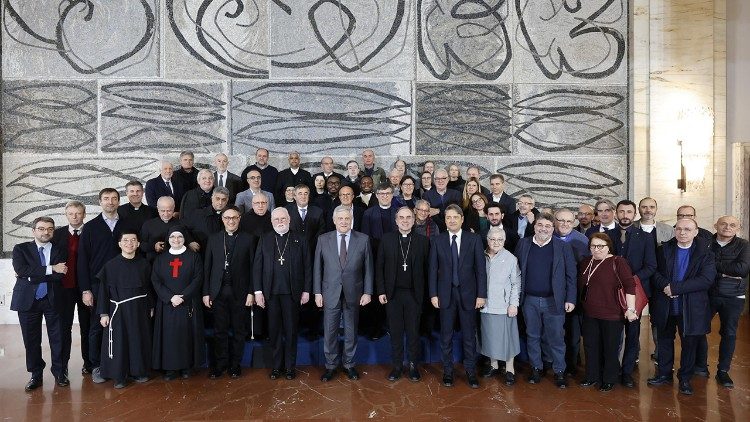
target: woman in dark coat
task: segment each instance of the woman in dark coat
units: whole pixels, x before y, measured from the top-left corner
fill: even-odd
[[[151,280],[158,299],[156,304],[153,346],[153,368],[166,371],[164,378],[173,381],[178,375],[184,378],[188,378],[192,369],[201,366],[204,360],[204,328],[200,293],[202,283],[203,267],[200,255],[185,247],[184,231],[179,225],[169,229],[168,240],[170,247],[168,252],[158,255],[153,265]]]

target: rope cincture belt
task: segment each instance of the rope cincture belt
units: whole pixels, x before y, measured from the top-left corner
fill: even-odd
[[[147,297],[144,293],[143,295],[135,296],[118,302],[114,300],[110,299],[110,302],[115,304],[115,308],[110,318],[108,326],[108,355],[111,360],[113,357],[113,329],[112,327],[114,318],[116,314],[120,304],[122,304],[134,300]]]

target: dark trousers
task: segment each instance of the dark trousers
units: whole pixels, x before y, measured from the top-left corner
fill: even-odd
[[[232,287],[228,285],[223,285],[219,294],[214,300],[212,305],[214,324],[214,334],[216,363],[216,367],[220,369],[239,366],[243,355],[246,338],[246,316],[245,297],[237,299],[232,291]],[[229,337],[229,333],[230,327],[233,332],[233,336],[230,348]]]
[[[584,316],[582,325],[584,341],[585,358],[586,362],[585,367],[585,379],[591,381],[595,381],[603,383],[616,383],[619,376],[620,368],[618,348],[621,334],[623,329],[623,321],[613,321],[605,320]]]
[[[543,335],[549,345],[553,370],[557,373],[565,370],[565,346],[564,335],[565,311],[557,308],[553,297],[544,298],[533,296],[526,296],[523,305],[523,312],[526,325],[527,343],[527,349],[531,366],[538,369],[543,369],[541,339]]]
[[[701,339],[706,335],[700,335],[684,336],[683,315],[670,315],[667,320],[666,327],[659,327],[658,348],[658,375],[671,376],[674,364],[674,342],[676,332],[679,332],[681,343],[681,352],[680,367],[678,374],[678,379],[689,381],[694,373],[697,349]]]
[[[94,299],[94,307],[89,309],[90,318],[88,343],[89,347],[89,357],[92,367],[95,368],[99,367],[101,362],[101,349],[103,332],[103,328],[100,323],[100,317],[94,310],[96,309],[100,284],[96,283],[97,284],[92,284],[91,289]],[[104,308],[109,310],[109,305]]]
[[[354,360],[357,347],[357,330],[359,318],[359,302],[347,303],[342,292],[338,301],[335,306],[331,308],[324,306],[323,320],[324,328],[324,353],[326,362],[325,365],[327,369],[336,369],[342,362],[342,354],[339,347],[338,334],[341,321],[343,314],[344,329],[343,367],[347,369],[351,368],[355,366]]]
[[[720,321],[720,328],[719,332],[721,337],[719,347],[719,357],[717,370],[729,372],[735,348],[737,332],[740,316],[744,307],[745,298],[729,298],[725,297],[711,296],[710,299],[711,313],[712,319],[718,312]],[[696,367],[701,368],[707,368],[708,348],[706,337],[702,336],[698,348],[696,360]]]
[[[89,355],[89,333],[91,322],[91,310],[83,304],[81,292],[76,288],[65,288],[61,290],[64,297],[64,312],[60,315],[61,321],[62,355],[64,368],[66,368],[70,359],[72,343],[72,329],[76,308],[77,306],[78,314],[79,327],[81,342],[81,353],[84,367],[90,369],[93,367]]]
[[[625,321],[624,326],[624,347],[622,363],[622,374],[632,374],[639,356],[640,348],[640,317],[634,321]]]
[[[420,317],[421,305],[415,300],[413,290],[396,288],[392,297],[385,305],[387,314],[391,341],[392,362],[394,367],[398,368],[402,367],[404,355],[404,334],[406,333],[408,348],[408,358],[409,362],[416,362],[418,358],[420,345],[418,332]]]
[[[61,324],[59,315],[54,309],[48,297],[33,301],[31,308],[26,311],[19,311],[18,316],[25,349],[27,371],[31,373],[33,378],[42,378],[46,364],[42,357],[42,318],[45,320],[51,352],[51,372],[56,378],[61,376],[64,372],[64,366],[62,358]]]
[[[269,298],[266,306],[268,318],[269,332],[273,353],[273,368],[276,369],[294,369],[296,365],[297,339],[298,333],[298,325],[300,310],[300,305],[293,300],[291,294],[272,294]]]
[[[581,338],[582,334],[582,326],[583,318],[581,313],[577,309],[575,311],[566,314],[565,327],[565,331],[566,353],[565,358],[568,371],[577,368],[579,359]]]
[[[476,327],[477,313],[476,309],[463,309],[461,304],[459,288],[454,286],[451,293],[451,299],[448,304],[440,303],[440,327],[442,359],[445,374],[453,374],[453,365],[452,342],[455,320],[458,317],[463,340],[463,349],[464,357],[463,361],[464,367],[467,373],[474,375],[476,371]]]

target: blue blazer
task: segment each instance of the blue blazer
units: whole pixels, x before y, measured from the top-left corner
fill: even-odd
[[[571,246],[563,241],[553,236],[551,240],[553,248],[552,287],[555,304],[559,312],[564,312],[564,304],[569,303],[576,304],[577,294],[577,266]],[[516,248],[516,255],[518,259],[522,277],[521,288],[521,302],[522,304],[525,296],[525,285],[527,274],[528,265],[534,265],[528,258],[530,248],[532,244],[533,235],[521,239]]]
[[[46,276],[46,267],[41,266],[38,249],[34,240],[16,245],[12,252],[12,263],[16,276],[16,282],[14,286],[10,307],[11,311],[28,311],[32,307],[39,284],[43,282],[47,283],[49,301],[58,312],[62,312],[64,299],[61,282],[64,274],[54,273]],[[67,259],[67,247],[53,243],[49,259],[49,264],[65,263]]]
[[[631,226],[626,229],[626,240],[623,244],[620,239],[620,228],[618,226],[613,229],[608,230],[606,233],[612,241],[614,249],[613,254],[623,257],[626,259],[634,275],[638,276],[647,296],[651,297],[651,277],[655,273],[657,266],[655,248],[655,242],[651,233],[644,232],[642,229]]]
[[[160,175],[147,181],[144,189],[146,198],[146,203],[151,207],[156,208],[158,199],[163,196],[172,196],[175,201],[175,211],[179,211],[184,192],[181,180],[176,177],[172,177],[171,181],[171,185],[175,193],[170,192]]]
[[[471,310],[475,308],[477,298],[487,298],[487,285],[486,262],[481,239],[476,234],[463,230],[461,236],[461,240],[459,252],[459,265],[458,274],[460,282],[460,302],[464,310]],[[441,308],[450,304],[452,289],[452,265],[450,239],[450,232],[446,231],[430,237],[429,269],[428,274],[428,286],[430,298],[438,296]]]

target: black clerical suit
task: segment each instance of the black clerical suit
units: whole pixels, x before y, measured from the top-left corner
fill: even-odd
[[[67,255],[64,247],[54,244],[46,244],[45,261],[43,265],[38,245],[35,241],[19,243],[13,248],[12,263],[16,278],[12,296],[10,310],[17,311],[25,349],[27,371],[31,373],[32,377],[41,381],[46,364],[42,357],[42,317],[46,322],[47,331],[51,352],[52,363],[51,371],[56,379],[65,375],[65,363],[63,359],[60,315],[63,305],[61,286],[62,274],[48,271],[48,266],[66,262]],[[46,288],[40,288],[40,283],[45,283]]]
[[[278,173],[274,190],[272,191],[275,195],[275,202],[282,205],[285,201],[285,190],[286,186],[293,186],[295,187],[300,184],[307,185],[312,193],[315,189],[311,173],[306,170],[299,168],[296,174],[293,173],[290,168],[286,168]]]
[[[199,187],[197,188],[186,192],[182,199],[180,210],[180,217],[182,220],[191,218],[193,214],[198,212],[204,208],[211,208],[211,197],[213,189],[212,187],[208,192]]]
[[[253,270],[253,262],[257,240],[254,236],[241,232],[230,234],[222,230],[209,238],[207,243],[204,262],[204,273],[203,296],[208,296],[212,302],[213,319],[214,323],[215,367],[220,370],[239,367],[243,355],[246,338],[246,299],[256,275]],[[229,328],[234,332],[231,348],[229,346]]]
[[[165,222],[160,217],[156,217],[145,222],[140,232],[140,244],[139,248],[148,261],[152,263],[158,254],[155,249],[156,242],[164,242],[164,251],[169,250],[168,233],[171,228],[175,226],[181,226],[185,228],[180,230],[184,237],[186,246],[194,240],[186,227],[181,221],[174,217]]]
[[[255,255],[254,270],[261,277],[254,277],[254,292],[263,292],[268,319],[269,333],[273,350],[273,369],[283,370],[285,367],[287,371],[295,369],[296,363],[297,344],[300,304],[302,293],[311,293],[311,257],[309,249],[303,236],[293,231],[280,235],[274,231],[262,235]]]
[[[183,224],[187,227],[193,240],[200,245],[200,254],[205,257],[206,247],[210,236],[221,231],[223,227],[221,220],[220,211],[216,211],[213,207],[207,207],[197,212],[192,216],[186,220],[182,220]]]
[[[118,207],[118,215],[128,222],[128,227],[138,233],[140,233],[145,222],[153,218],[158,217],[158,213],[155,206],[153,207],[143,204],[137,209],[129,202]]]
[[[390,330],[392,361],[394,368],[401,368],[403,363],[404,333],[406,333],[408,341],[408,361],[414,363],[419,358],[419,336],[418,332],[423,299],[426,285],[426,278],[429,247],[428,239],[422,235],[412,232],[405,236],[398,232],[391,232],[383,235],[379,247],[376,263],[375,279],[377,296],[386,295],[387,301],[385,306]]]

